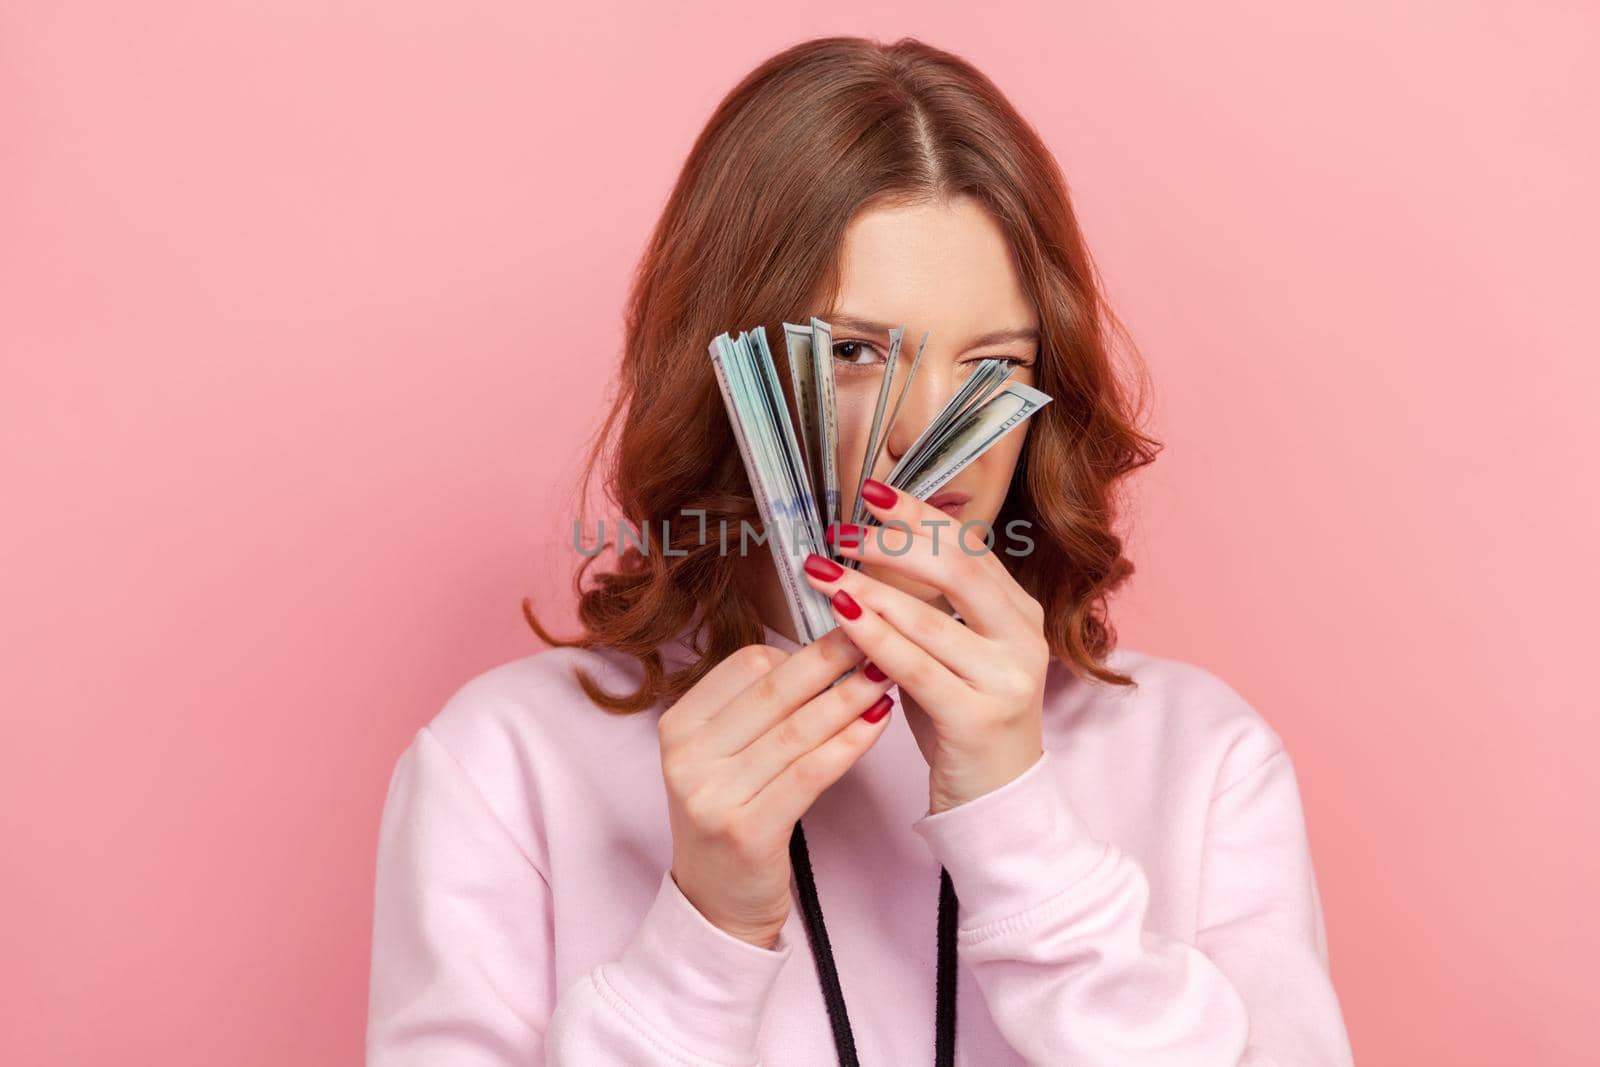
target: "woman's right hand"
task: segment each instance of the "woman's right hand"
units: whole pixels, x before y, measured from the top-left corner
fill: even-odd
[[[672,877],[680,890],[714,926],[760,947],[773,948],[790,910],[790,840],[796,823],[822,792],[845,773],[885,730],[891,681],[874,668],[868,676],[861,652],[837,628],[792,654],[767,645],[746,645],[721,662],[662,714],[658,725],[673,844]],[[877,723],[862,717],[881,698]],[[829,689],[831,683],[849,670],[849,677]]]

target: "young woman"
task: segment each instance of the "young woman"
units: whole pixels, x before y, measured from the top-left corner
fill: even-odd
[[[924,45],[831,38],[799,44],[759,66],[722,102],[693,148],[644,257],[631,298],[618,397],[589,465],[604,459],[617,521],[654,534],[581,589],[581,638],[562,642],[528,619],[552,648],[488,671],[463,686],[401,756],[390,786],[379,845],[368,1045],[369,1064],[814,1064],[1333,1065],[1350,1063],[1293,767],[1278,735],[1230,686],[1196,666],[1115,647],[1105,601],[1132,571],[1113,528],[1118,484],[1157,454],[1110,356],[1115,331],[1056,162],[991,82],[961,59]],[[870,480],[861,494],[879,537],[835,529],[836,555],[863,561],[857,570],[814,556],[806,580],[832,598],[838,629],[800,648],[769,553],[717,535],[757,516],[706,349],[715,334],[815,315],[833,325],[843,472],[859,471],[891,325],[928,346],[873,473],[881,478],[981,358],[1002,358],[1054,401],[924,503]]]

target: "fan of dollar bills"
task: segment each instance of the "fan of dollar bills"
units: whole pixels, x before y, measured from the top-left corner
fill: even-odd
[[[808,325],[783,324],[796,416],[793,420],[763,327],[714,337],[708,349],[801,644],[812,642],[836,626],[828,598],[807,583],[801,571],[807,554],[830,555],[823,528],[842,519],[831,326],[815,316]],[[923,501],[1051,400],[1046,394],[1019,382],[1007,382],[1014,365],[999,359],[983,359],[882,481]],[[872,471],[919,366],[928,335],[924,333],[892,411],[885,412],[896,380],[904,327],[892,331],[849,522],[861,523],[865,514],[859,488]]]

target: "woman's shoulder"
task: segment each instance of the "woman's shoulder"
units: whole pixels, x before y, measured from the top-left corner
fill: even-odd
[[[1107,735],[1132,748],[1160,754],[1194,769],[1210,768],[1220,789],[1286,750],[1282,737],[1250,699],[1217,673],[1197,663],[1120,646],[1107,655],[1105,665],[1133,679],[1133,686],[1121,686],[1076,676],[1058,661],[1052,661],[1052,675],[1062,676],[1054,691],[1067,714],[1061,716],[1069,730]]]
[[[634,658],[608,649],[548,648],[483,669],[455,688],[420,729],[411,746],[441,750],[505,822],[519,821],[548,798],[552,802],[599,770],[657,756],[657,716],[650,709],[630,714],[611,713],[592,702],[579,681],[580,671],[609,693],[633,692],[642,677],[642,667]]]
[[[585,675],[606,692],[619,693],[635,691],[643,673],[637,660],[609,649],[548,648],[489,667],[463,681],[446,699],[426,727],[437,739],[461,753],[487,746],[503,747],[555,741],[606,731],[610,725],[627,720],[646,719],[654,730],[654,717],[648,711],[627,715],[607,712],[592,701],[581,684],[580,675]]]

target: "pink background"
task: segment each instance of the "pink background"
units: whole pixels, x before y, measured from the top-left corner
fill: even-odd
[[[819,4],[717,7],[329,2],[94,4],[13,0],[0,11],[0,469],[4,490],[0,785],[0,1060],[10,1064],[337,1064],[361,1057],[376,824],[393,759],[454,689],[480,670],[539,648],[518,615],[522,595],[565,603],[573,464],[609,383],[627,275],[692,138],[719,97],[759,58],[814,33],[914,34],[967,55],[996,78],[1060,156],[1110,288],[1153,366],[1166,453],[1140,483],[1135,584],[1119,605],[1125,644],[1207,665],[1239,688],[1284,735],[1299,767],[1329,924],[1333,968],[1360,1063],[1567,1064],[1600,1045],[1592,966],[1599,953],[1594,696],[1579,676],[1595,663],[1596,425],[1596,18],[1590,5],[1352,4],[1061,5]]]

